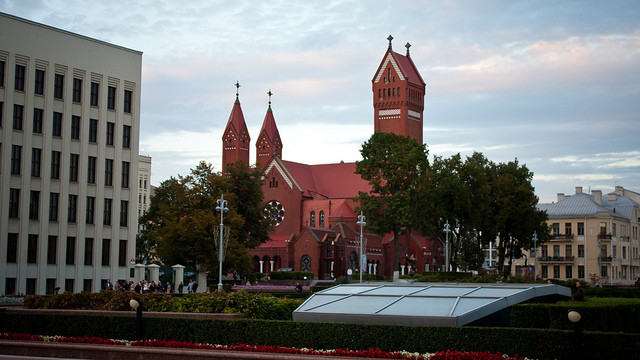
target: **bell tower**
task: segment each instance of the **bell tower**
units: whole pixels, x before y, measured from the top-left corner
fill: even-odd
[[[235,85],[237,89],[235,102],[232,109],[228,122],[222,137],[222,173],[227,174],[227,167],[238,162],[243,162],[248,168],[249,164],[249,156],[250,136],[244,118],[241,106],[239,100],[239,89],[240,85],[237,81]]]
[[[265,167],[274,155],[282,159],[282,143],[271,107],[271,97],[273,94],[270,89],[268,93],[269,98],[268,109],[263,122],[256,144],[256,163],[258,167]]]
[[[426,85],[411,58],[409,50],[410,44],[406,44],[406,55],[402,55],[393,51],[392,46],[393,37],[390,35],[387,39],[389,43],[388,48],[372,80],[374,115],[374,132],[389,132],[414,138],[419,144],[423,144],[423,120],[424,100],[426,92]]]

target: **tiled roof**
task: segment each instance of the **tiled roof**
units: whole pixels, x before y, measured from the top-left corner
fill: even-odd
[[[546,211],[549,218],[593,217],[600,212],[604,212],[613,217],[630,219],[633,207],[639,205],[627,197],[618,197],[613,201],[608,200],[605,195],[601,197],[601,205],[597,204],[593,195],[582,193],[578,193],[555,203],[538,204],[537,208],[541,210]]]
[[[248,135],[248,133],[246,124],[240,103],[237,98],[234,104],[226,127],[232,126],[238,135],[242,133],[244,128]]]
[[[267,241],[259,246],[257,247],[262,249],[269,248],[284,248],[287,246],[287,242],[290,240],[290,236],[284,235],[270,235],[270,240]]]
[[[395,52],[392,52],[393,57],[395,58],[404,75],[406,76],[409,82],[421,86],[425,86],[425,83],[414,64],[410,57],[405,56]]]
[[[330,217],[333,218],[356,218],[357,216],[353,210],[347,203],[343,202],[331,215]]]
[[[303,164],[289,161],[281,160],[281,162],[293,179],[299,186],[304,196],[312,197],[317,195],[328,199],[343,198],[352,198],[357,196],[359,191],[369,192],[370,188],[368,182],[362,179],[355,171],[356,167],[355,163],[339,163],[333,164],[311,165]]]
[[[260,133],[261,134],[264,132],[270,141],[273,142],[277,138],[279,138],[279,134],[273,114],[270,105],[265,116]]]

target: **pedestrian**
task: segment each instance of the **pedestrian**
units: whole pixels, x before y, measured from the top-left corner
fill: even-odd
[[[196,281],[193,282],[193,287],[192,289],[195,294],[197,291],[197,289],[198,285]]]
[[[298,282],[297,282],[295,287],[295,291],[298,292],[302,292],[302,285]]]
[[[107,279],[105,286],[105,289],[108,290],[113,290],[113,285],[110,281],[110,279]]]
[[[171,294],[172,290],[171,292],[171,284],[168,282],[166,282],[166,292],[167,294]]]
[[[193,281],[191,278],[189,281],[188,287],[187,285],[188,289],[188,293],[193,293]]]
[[[183,285],[184,287],[182,280],[179,284],[178,289],[178,293],[181,294],[183,293]]]
[[[347,270],[348,280],[351,280],[352,274],[352,269],[350,268]]]
[[[573,295],[573,300],[576,301],[584,301],[585,297],[584,290],[581,285],[581,283],[582,282],[578,281],[576,283],[576,290]]]
[[[139,282],[135,285],[134,290],[135,292],[139,294],[141,293],[142,289],[141,283]]]

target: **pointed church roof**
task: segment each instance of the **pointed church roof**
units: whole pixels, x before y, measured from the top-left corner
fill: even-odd
[[[259,135],[260,136],[265,133],[271,143],[277,138],[280,138],[279,133],[273,114],[270,103],[262,125]]]
[[[237,96],[230,115],[228,121],[226,128],[232,127],[237,134],[241,134],[245,130],[248,137],[248,131],[247,126],[245,121],[240,103]]]
[[[333,218],[347,219],[356,218],[357,216],[352,208],[347,203],[343,202],[332,214],[330,217]]]
[[[383,72],[389,63],[401,77],[401,80],[408,80],[408,82],[422,87],[426,85],[419,72],[409,55],[408,48],[406,56],[395,52],[392,50],[391,41],[394,37],[389,36],[389,47],[376,73],[372,82],[377,83],[383,75]]]

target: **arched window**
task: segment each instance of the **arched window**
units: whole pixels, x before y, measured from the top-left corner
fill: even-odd
[[[394,96],[395,98],[396,93],[394,92],[396,92],[394,87],[392,90],[393,97]]]
[[[319,227],[324,227],[325,221],[325,216],[324,211],[320,211],[319,216]]]
[[[382,96],[381,89],[379,89],[378,94],[379,98],[383,97]]]
[[[300,264],[301,271],[311,271],[311,257],[307,255],[303,255],[301,259],[301,266]]]
[[[400,87],[398,87],[397,90],[397,95],[400,96]]]
[[[311,211],[310,216],[310,225],[311,227],[315,227],[316,220],[316,216],[315,211]]]

